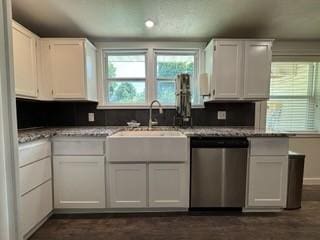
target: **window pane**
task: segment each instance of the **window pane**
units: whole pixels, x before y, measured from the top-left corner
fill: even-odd
[[[267,127],[275,130],[294,131],[311,131],[316,130],[316,126],[318,121],[317,118],[319,112],[318,107],[319,98],[317,89],[319,72],[319,64],[314,62],[272,62],[272,69],[270,91],[270,100],[268,101],[267,118]]]
[[[107,68],[108,78],[145,78],[145,72],[146,74],[145,65],[145,55],[108,55],[107,58],[108,65]]]
[[[176,100],[175,97],[175,82],[173,81],[157,81],[157,98],[162,104],[169,105],[174,105]]]
[[[297,62],[277,62],[272,64],[271,84],[270,93],[271,96],[282,96],[286,95],[293,96],[308,96],[310,89],[310,84],[312,84],[314,67],[314,63],[305,62],[301,63]]]
[[[189,73],[192,77],[194,74],[194,56],[192,55],[158,55],[157,58],[157,77],[160,78],[170,78],[175,79],[176,76],[181,73]]]
[[[143,81],[109,81],[108,84],[108,102],[114,104],[138,104],[145,103],[145,82]]]

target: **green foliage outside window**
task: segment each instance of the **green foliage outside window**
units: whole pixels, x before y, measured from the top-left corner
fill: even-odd
[[[183,73],[189,73],[192,77],[194,70],[194,62],[157,62],[157,77],[159,78],[168,79],[158,81],[157,86],[157,98],[164,104],[175,104],[175,79],[178,74]],[[145,90],[141,91],[142,85],[146,83],[142,82],[126,81],[109,81],[108,84],[109,90],[108,91],[109,102],[116,103],[145,103]],[[111,79],[116,76],[116,68],[113,64],[109,62],[108,65],[108,75]],[[136,90],[140,88],[140,91]]]

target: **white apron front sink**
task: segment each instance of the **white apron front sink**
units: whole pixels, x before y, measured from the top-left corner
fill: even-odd
[[[189,142],[187,137],[179,131],[143,131],[125,131],[119,132],[107,138],[107,161],[112,162],[186,162],[189,155]]]

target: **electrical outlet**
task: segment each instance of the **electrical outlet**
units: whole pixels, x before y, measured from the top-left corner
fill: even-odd
[[[94,113],[88,113],[88,121],[90,122],[94,122],[95,121],[95,117]]]
[[[217,114],[217,119],[220,120],[226,120],[226,111],[218,111]]]

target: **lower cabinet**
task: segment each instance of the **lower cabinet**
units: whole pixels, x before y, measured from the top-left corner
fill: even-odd
[[[53,156],[54,180],[54,208],[105,208],[105,160],[104,156]]]
[[[186,164],[182,163],[174,164],[168,163],[170,164],[149,164],[149,207],[188,207],[188,183],[186,171]]]
[[[25,143],[19,145],[19,182],[20,196],[18,200],[20,207],[20,213],[21,233],[25,238],[29,235],[33,233],[50,214],[53,211],[52,186],[51,150],[51,145],[49,139],[42,139],[36,141]]]
[[[109,208],[144,208],[148,207],[155,208],[187,208],[189,204],[188,189],[187,167],[188,165],[184,163],[109,163],[108,165],[109,185]]]
[[[249,172],[248,195],[248,207],[278,207],[282,208],[286,206],[287,186],[288,156],[251,156],[249,160]]]
[[[147,207],[146,199],[147,195],[146,190],[147,190],[146,171],[146,164],[109,164],[109,182],[110,204],[110,208],[143,208]]]
[[[27,234],[31,230],[52,211],[52,181],[50,180],[38,187],[32,191],[22,196],[20,201],[21,213],[21,226],[23,235]]]

